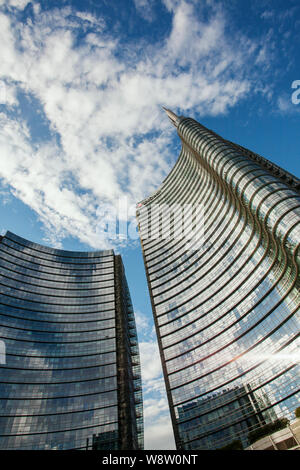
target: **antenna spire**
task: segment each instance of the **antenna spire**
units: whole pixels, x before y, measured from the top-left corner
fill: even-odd
[[[163,107],[164,110],[168,116],[174,126],[176,127],[178,126],[179,118],[176,114],[167,108]]]

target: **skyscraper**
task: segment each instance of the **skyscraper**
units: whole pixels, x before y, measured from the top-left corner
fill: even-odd
[[[134,315],[121,257],[115,255],[113,251],[75,252],[52,249],[31,242],[7,232],[0,242],[1,297],[0,302],[1,340],[5,347],[5,358],[0,367],[0,449],[143,449],[143,412],[139,355]]]
[[[224,139],[192,119],[176,116],[173,112],[165,110],[177,130],[182,143],[181,153],[173,169],[155,193],[137,205],[137,217],[148,282],[176,443],[178,449],[219,449],[238,441],[242,447],[248,446],[248,434],[258,428],[282,418],[293,419],[295,409],[299,404],[300,373],[299,362],[299,303],[300,180],[266,159],[238,145]]]

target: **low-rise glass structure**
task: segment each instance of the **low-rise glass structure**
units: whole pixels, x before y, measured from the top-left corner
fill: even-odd
[[[0,338],[5,347],[5,360],[0,365],[0,449],[143,449],[143,419],[140,365],[134,314],[121,257],[115,255],[113,251],[79,252],[64,251],[41,246],[8,232],[0,241],[1,296],[0,301]]]
[[[299,404],[300,375],[299,358],[300,252],[300,180],[263,157],[224,139],[192,119],[177,116],[167,109],[168,115],[175,126],[182,143],[181,153],[173,169],[157,191],[137,205],[137,217],[153,311],[176,442],[178,449],[219,449],[239,440],[244,448],[249,444],[248,435],[255,429],[281,418],[293,419],[295,409]]]

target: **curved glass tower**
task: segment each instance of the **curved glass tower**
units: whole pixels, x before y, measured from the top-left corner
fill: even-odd
[[[294,419],[294,410],[299,404],[300,373],[299,362],[299,304],[300,180],[253,152],[227,141],[190,118],[179,117],[170,111],[166,110],[182,142],[182,150],[174,168],[158,190],[152,196],[137,204],[137,215],[141,241],[176,442],[179,449],[218,449],[229,445],[248,446],[250,433],[269,423],[280,422],[281,418]]]
[[[43,247],[7,232],[0,242],[1,297],[0,302],[0,343],[5,346],[5,357],[0,366],[0,449],[143,449],[143,419],[140,368],[135,321],[129,292],[121,258],[112,251],[82,252],[72,252]]]

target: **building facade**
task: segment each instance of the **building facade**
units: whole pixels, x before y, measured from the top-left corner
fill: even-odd
[[[143,449],[143,416],[140,365],[134,314],[121,257],[115,255],[112,250],[91,252],[71,252],[44,247],[7,232],[0,242],[1,297],[0,302],[0,338],[5,347],[5,357],[0,366],[0,449],[107,449]]]
[[[239,440],[244,449],[249,444],[248,433],[277,419],[285,418],[292,419],[300,397],[299,339],[300,183],[299,179],[262,157],[238,145],[224,139],[192,119],[178,116],[166,110],[177,131],[182,143],[181,153],[173,169],[157,191],[137,205],[137,217],[155,323],[177,449],[219,449]]]

